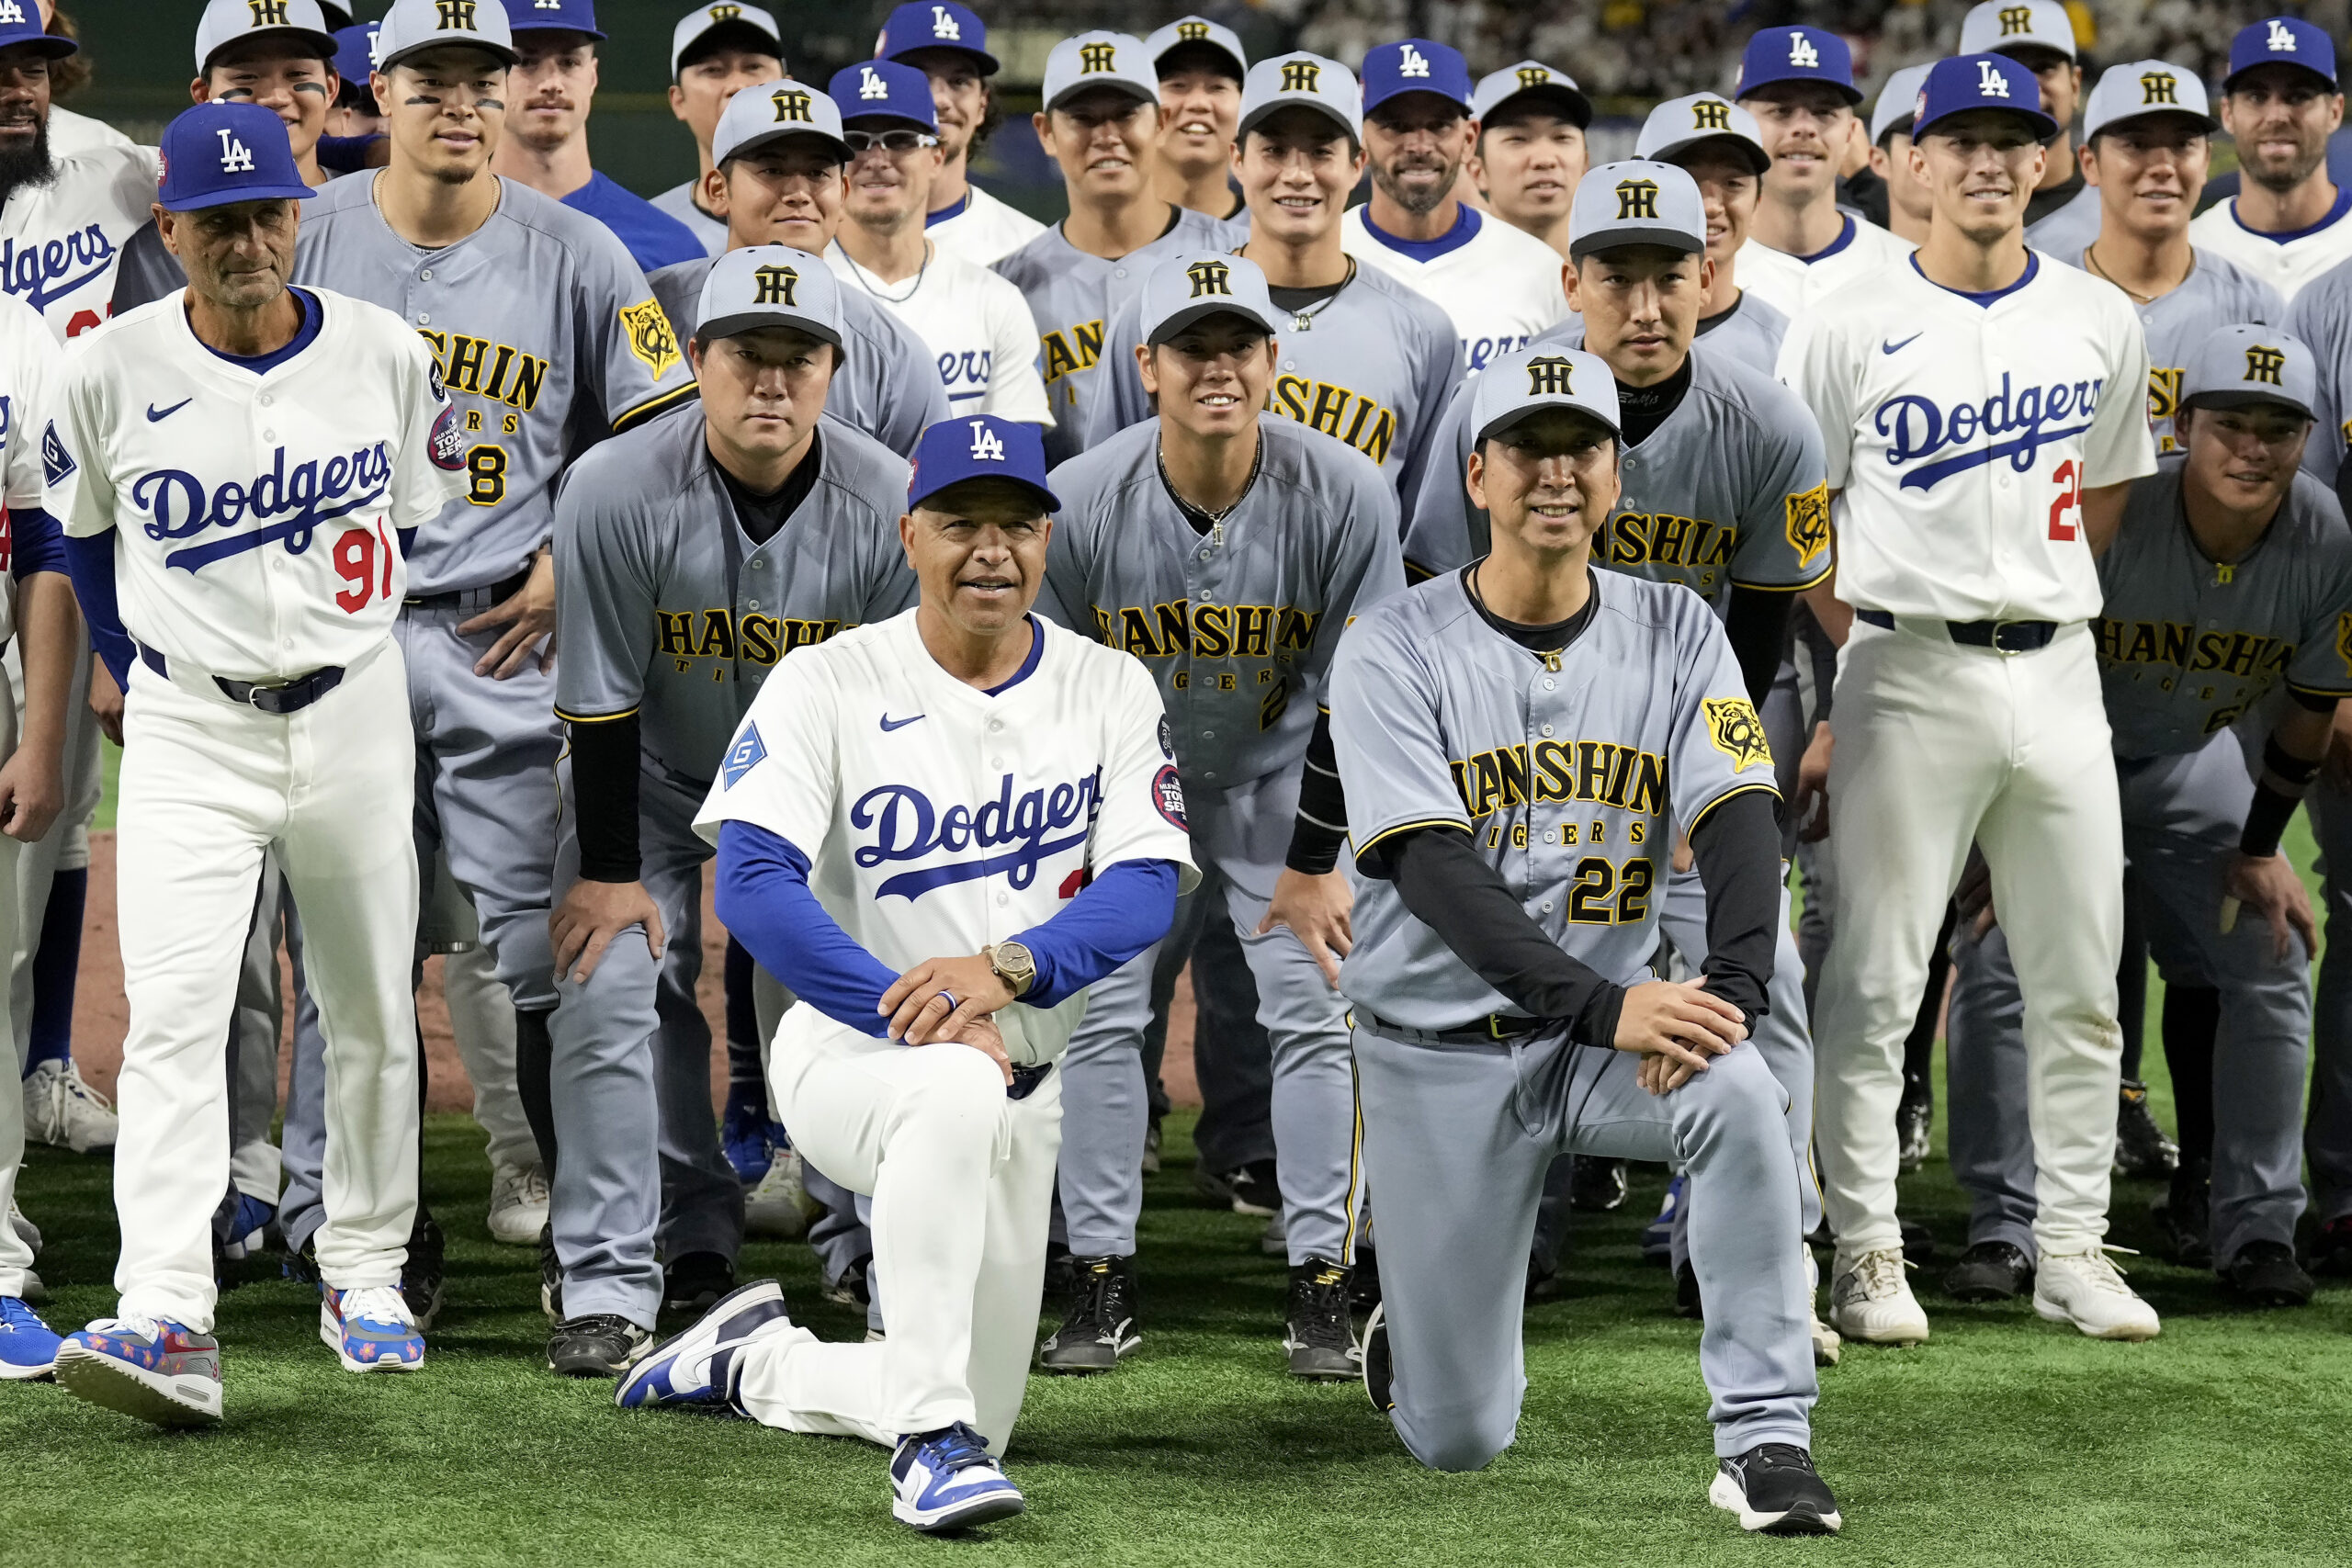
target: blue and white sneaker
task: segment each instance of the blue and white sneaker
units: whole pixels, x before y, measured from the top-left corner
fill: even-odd
[[[265,1249],[266,1231],[277,1218],[277,1207],[247,1193],[240,1192],[229,1224],[228,1232],[222,1245],[222,1257],[236,1262],[257,1255]]]
[[[765,1107],[746,1103],[731,1091],[721,1120],[722,1152],[743,1187],[754,1186],[766,1173],[774,1153],[772,1132],[775,1125],[765,1117]]]
[[[66,1392],[89,1402],[165,1427],[206,1426],[222,1419],[222,1401],[220,1346],[212,1335],[197,1333],[181,1324],[133,1315],[96,1320],[82,1331],[63,1337],[56,1355],[56,1380]]]
[[[901,1437],[889,1466],[894,1488],[893,1516],[916,1529],[929,1534],[956,1530],[1021,1514],[1026,1502],[989,1453],[980,1435],[961,1422],[932,1432]]]
[[[0,1381],[38,1381],[51,1377],[62,1340],[20,1297],[0,1295]]]
[[[717,1301],[690,1328],[661,1344],[639,1360],[616,1386],[616,1405],[625,1409],[672,1406],[727,1407],[732,1403],[737,1382],[736,1353],[752,1341],[793,1329],[779,1283],[768,1279],[742,1286]]]
[[[407,1371],[421,1369],[426,1350],[424,1337],[400,1291],[391,1285],[342,1290],[328,1288],[322,1292],[318,1329],[322,1342],[336,1349],[343,1369],[353,1372]]]
[[[1686,1176],[1676,1173],[1669,1181],[1661,1208],[1655,1218],[1645,1226],[1641,1237],[1641,1250],[1645,1259],[1655,1262],[1669,1261],[1671,1256],[1673,1229],[1686,1192]]]

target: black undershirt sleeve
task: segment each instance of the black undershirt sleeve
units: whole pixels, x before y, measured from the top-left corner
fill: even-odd
[[[1346,833],[1346,804],[1329,731],[1329,712],[1320,711],[1305,758],[1299,803],[1284,865],[1304,874],[1321,875],[1335,870]]]
[[[1735,586],[1731,591],[1724,625],[1753,705],[1761,712],[1777,676],[1787,643],[1787,626],[1795,593]]]
[[[582,879],[611,883],[632,883],[639,878],[639,718],[633,711],[620,717],[589,722],[572,722],[567,725],[571,768],[571,791]]]
[[[1689,840],[1705,891],[1708,954],[1703,965],[1710,992],[1739,1007],[1750,1024],[1769,1011],[1769,987],[1778,945],[1781,870],[1776,795],[1762,790],[1749,790],[1725,798],[1704,816]]]
[[[1625,990],[1564,952],[1529,916],[1498,872],[1477,853],[1467,834],[1456,828],[1432,826],[1385,840],[1377,870],[1365,864],[1366,871],[1390,878],[1409,912],[1430,928],[1472,971],[1532,1018],[1567,1021],[1575,1042],[1606,1048],[1612,1044]]]

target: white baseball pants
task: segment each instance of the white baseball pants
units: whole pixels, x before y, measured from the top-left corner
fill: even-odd
[[[2024,992],[2030,1118],[2038,1174],[2035,1240],[2044,1255],[2094,1247],[2105,1234],[2122,1043],[2116,1017],[2123,871],[2120,806],[2093,642],[2085,625],[2066,625],[2044,649],[2014,656],[1951,642],[1941,623],[1902,621],[1893,631],[1857,623],[1841,656],[1834,699],[1829,848],[1839,904],[1815,1015],[1817,1150],[1827,1216],[1842,1259],[1902,1245],[1895,1209],[1898,1151],[1894,1122],[1905,1036],[1914,1022],[1932,947],[1973,840],[1983,848]]]
[[[22,1163],[24,1150],[23,1096],[18,1087],[24,1057],[12,1032],[6,1028],[7,996],[0,993],[0,1041],[6,1041],[10,1054],[0,1061],[7,1064],[9,1071],[0,1077],[0,1296],[23,1296],[25,1276],[34,1263],[32,1252],[5,1218]],[[0,954],[12,951],[17,936],[18,904],[13,893],[20,847],[18,841],[0,834]],[[0,701],[0,758],[14,752],[17,731],[17,709],[13,704]]]
[[[215,1294],[209,1223],[231,1180],[226,1060],[242,956],[267,850],[274,849],[303,922],[306,979],[318,1004],[325,1049],[324,1222],[315,1235],[322,1277],[336,1289],[396,1283],[417,1203],[418,1061],[411,974],[419,892],[412,823],[416,761],[401,649],[388,637],[321,701],[286,716],[234,704],[202,672],[175,671],[169,682],[138,665],[127,698],[118,817],[119,931],[130,1018],[117,1100],[122,1125],[115,1160],[115,1194],[122,1237],[116,1280],[123,1312],[175,1320],[202,1333],[211,1329]]]

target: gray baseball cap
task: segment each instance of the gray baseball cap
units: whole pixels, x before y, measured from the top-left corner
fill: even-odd
[[[2220,121],[2211,114],[2206,88],[2194,72],[2156,59],[2112,65],[2100,75],[2086,99],[2085,108],[2085,141],[2120,122],[2171,115],[2195,120],[2209,133],[2220,128]]]
[[[1095,29],[1059,41],[1049,51],[1044,73],[1042,104],[1048,112],[1079,93],[1100,87],[1113,88],[1156,106],[1159,102],[1157,76],[1145,44],[1132,34]]]
[[[1524,96],[1553,100],[1566,112],[1566,117],[1580,129],[1589,126],[1593,114],[1591,103],[1570,74],[1533,60],[1525,60],[1482,76],[1473,88],[1471,116],[1482,122],[1507,103]]]
[[[1145,278],[1141,299],[1141,319],[1146,344],[1161,343],[1204,317],[1222,313],[1237,315],[1262,328],[1270,335],[1278,335],[1277,317],[1261,268],[1252,261],[1227,254],[1195,253],[1179,254],[1157,265]]]
[[[1232,28],[1197,16],[1188,16],[1155,30],[1144,39],[1145,53],[1157,72],[1167,54],[1185,46],[1199,46],[1223,54],[1229,59],[1237,80],[1246,77],[1249,62],[1242,42]]]
[[[1882,87],[1872,109],[1870,125],[1871,145],[1880,145],[1887,135],[1898,130],[1907,132],[1916,117],[1918,96],[1932,62],[1906,66],[1890,74]]]
[[[2307,418],[2314,417],[2317,375],[2313,354],[2301,341],[2277,329],[2249,324],[2233,324],[2217,329],[2194,349],[2184,379],[2181,401],[2185,406],[2228,408],[2267,403],[2286,407]]]
[[[715,261],[703,287],[697,338],[707,342],[775,325],[795,328],[843,349],[840,285],[823,258],[777,244],[748,246],[728,252]]]
[[[1685,170],[1667,163],[1637,159],[1600,165],[1588,172],[1577,187],[1569,218],[1570,254],[1574,260],[1598,251],[1634,245],[1657,245],[1700,254],[1705,250],[1706,224],[1703,201],[1695,181]]]
[[[2021,47],[2037,47],[2054,51],[2071,60],[2078,57],[2072,18],[2061,0],[1984,0],[1964,16],[1955,54],[2009,53]]]
[[[1760,176],[1768,170],[1771,160],[1760,142],[1760,130],[1752,113],[1714,93],[1700,93],[1661,103],[1645,118],[1635,144],[1636,158],[1673,164],[1680,153],[1710,141],[1725,142],[1745,157],[1753,173]]]
[[[780,79],[741,89],[728,103],[713,136],[713,165],[723,167],[730,158],[748,153],[779,141],[797,136],[817,137],[828,142],[844,164],[850,159],[839,107],[830,96],[798,81]]]
[[[275,7],[253,5],[250,0],[209,0],[198,23],[195,48],[198,73],[207,73],[214,55],[225,47],[250,38],[266,37],[308,48],[332,65],[340,47],[317,0],[288,0]]]
[[[685,14],[674,26],[670,58],[671,76],[674,82],[680,73],[682,58],[709,34],[721,28],[733,28],[756,33],[780,61],[784,54],[779,28],[771,12],[752,5],[731,4],[707,4]]]
[[[1353,73],[1339,62],[1303,51],[1257,62],[1245,78],[1237,139],[1268,116],[1289,106],[1314,108],[1340,125],[1358,146],[1363,138],[1361,87]]]
[[[431,48],[459,45],[481,49],[510,65],[520,57],[513,46],[510,21],[502,0],[396,0],[379,26],[374,60],[378,72],[388,72],[403,58]]]
[[[1480,374],[1473,389],[1472,423],[1475,442],[1480,443],[1532,412],[1553,408],[1573,409],[1600,421],[1615,437],[1622,429],[1615,378],[1608,364],[1596,355],[1579,349],[1537,347],[1519,350],[1494,359]]]

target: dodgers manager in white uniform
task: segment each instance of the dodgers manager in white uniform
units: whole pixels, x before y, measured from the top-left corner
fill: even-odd
[[[920,1530],[945,1530],[1022,1511],[1023,1501],[999,1464],[1022,1404],[1040,1298],[1061,1120],[1059,1061],[1091,984],[1166,934],[1178,894],[1196,881],[1164,707],[1142,662],[1033,616],[1056,510],[1035,426],[978,415],[934,423],[920,443],[900,538],[922,587],[916,609],[848,632],[778,663],[750,707],[695,827],[718,843],[718,914],[756,959],[801,999],[780,1024],[769,1060],[774,1108],[808,1163],[871,1200],[875,1261],[889,1303],[887,1340],[827,1345],[790,1321],[773,1280],[741,1288],[622,1382],[619,1404],[725,1405],[786,1430],[863,1438],[892,1448],[893,1515]]]

